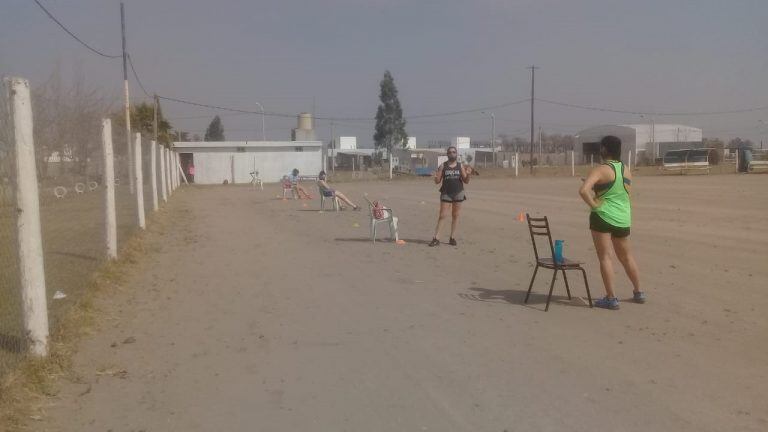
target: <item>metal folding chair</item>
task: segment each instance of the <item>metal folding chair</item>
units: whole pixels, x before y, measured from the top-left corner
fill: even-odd
[[[582,272],[589,302],[589,306],[593,307],[592,300],[586,273],[582,266],[583,262],[573,261],[565,258],[560,262],[555,261],[554,256],[554,247],[551,235],[550,226],[547,217],[538,218],[534,218],[526,214],[527,221],[531,238],[536,261],[536,265],[524,302],[527,303],[530,295],[535,278],[540,267],[548,268],[553,270],[553,274],[547,299],[545,309],[546,312],[549,307],[555,281],[558,272],[562,271],[568,297],[569,301],[572,298],[566,272],[568,270],[578,270]],[[540,257],[536,241],[536,236],[547,236],[551,257]]]

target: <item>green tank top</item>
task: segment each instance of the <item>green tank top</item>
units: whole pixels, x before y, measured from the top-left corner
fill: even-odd
[[[624,184],[623,167],[623,163],[616,161],[609,161],[607,164],[612,167],[615,173],[615,179],[612,185],[597,196],[601,200],[601,204],[591,211],[596,213],[606,222],[616,227],[627,228],[631,226],[631,207],[629,194]]]

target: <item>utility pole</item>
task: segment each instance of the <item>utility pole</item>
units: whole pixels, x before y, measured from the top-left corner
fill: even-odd
[[[154,94],[154,113],[153,130],[154,140],[156,144],[159,144],[158,137],[158,121],[159,99],[157,95],[158,94]]]
[[[495,143],[495,117],[494,113],[491,113],[492,127],[491,139],[491,143],[493,151],[493,160],[494,168],[498,167],[497,166],[497,155]]]
[[[538,162],[541,163],[542,157],[542,128],[540,125],[538,129],[539,135],[539,153]]]
[[[495,117],[494,113],[490,112],[482,111],[481,113],[485,114],[489,114],[491,119],[491,126],[490,145],[492,149],[492,160],[495,168],[497,162],[496,158],[495,137]]]
[[[334,127],[334,123],[331,119],[330,123],[331,133],[331,143],[330,141],[333,156],[331,157],[332,169],[335,175],[336,153],[335,142]]]
[[[124,5],[121,1],[120,6],[121,19],[122,41],[122,50],[124,81],[124,106],[125,114],[126,136],[129,161],[129,177],[130,193],[134,194],[134,172],[133,168],[134,164],[133,160],[134,156],[132,149],[132,147],[130,113],[130,101],[128,80],[127,65],[126,36],[125,16],[124,9]]]
[[[534,135],[535,132],[534,119],[535,83],[535,70],[540,68],[533,65],[527,68],[531,70],[531,97],[530,101],[531,105],[530,110],[531,117],[530,128],[530,172],[532,176],[534,174],[533,159]]]

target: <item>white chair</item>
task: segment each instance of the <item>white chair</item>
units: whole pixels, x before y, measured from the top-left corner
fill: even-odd
[[[289,193],[292,199],[298,199],[298,194],[296,189],[286,175],[281,181],[282,188],[283,194],[284,201]]]
[[[259,175],[259,171],[254,171],[250,173],[251,179],[251,183],[254,189],[255,189],[257,184],[259,185],[261,190],[263,190],[263,184],[262,180]]]
[[[317,184],[318,188],[318,192],[320,197],[321,211],[325,210],[324,204],[326,199],[332,200],[333,209],[338,212],[340,209],[340,205],[338,197],[336,197],[335,192],[326,188],[322,185],[321,181],[318,180]],[[329,192],[331,196],[326,196]]]
[[[377,225],[381,223],[387,223],[390,231],[390,238],[393,238],[396,243],[399,239],[398,228],[398,218],[394,216],[392,208],[382,207],[381,209],[383,212],[383,217],[377,218],[374,211],[374,203],[369,200],[366,195],[365,198],[369,205],[370,217],[370,226],[372,241],[375,243],[377,235]]]

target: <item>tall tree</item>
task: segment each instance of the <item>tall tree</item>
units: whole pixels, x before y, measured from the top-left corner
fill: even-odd
[[[217,114],[211,122],[205,132],[204,141],[225,141],[223,126],[220,118]]]
[[[377,110],[374,140],[375,148],[380,150],[385,148],[389,154],[394,146],[399,146],[403,148],[407,147],[407,135],[405,129],[406,123],[402,115],[402,109],[398,97],[398,92],[391,74],[387,69],[380,83],[380,103]]]

